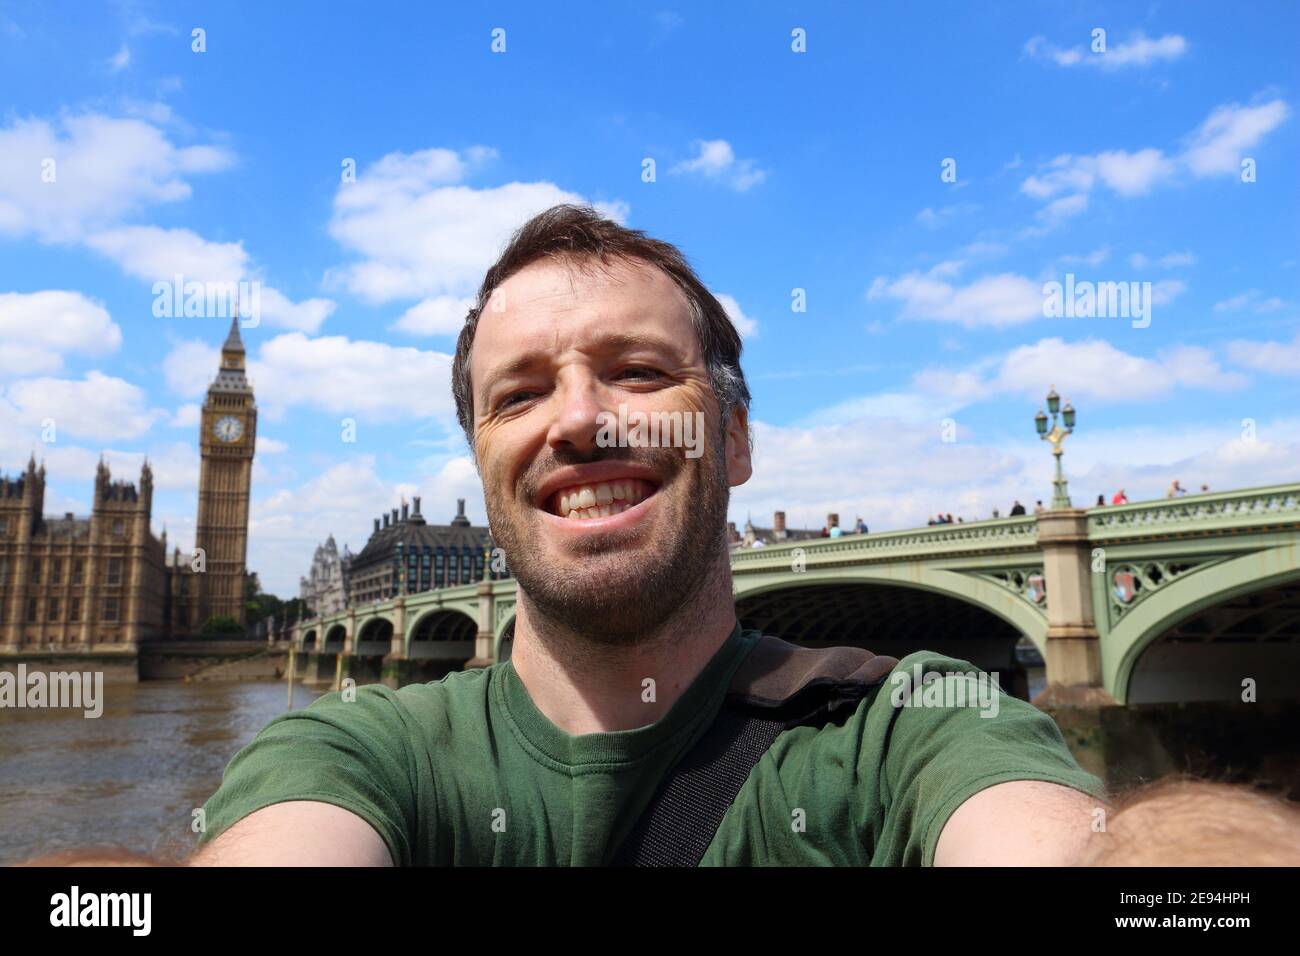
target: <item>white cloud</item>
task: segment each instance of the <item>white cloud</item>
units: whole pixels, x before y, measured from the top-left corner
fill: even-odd
[[[284,452],[288,449],[288,443],[259,434],[256,438],[256,444],[255,451],[259,454],[276,454]]]
[[[1080,214],[1086,210],[1088,203],[1088,196],[1084,194],[1076,194],[1056,199],[1039,211],[1038,218],[1048,227],[1053,227],[1065,220]]]
[[[101,356],[113,353],[120,347],[122,338],[120,329],[103,306],[76,292],[55,290],[31,293],[0,293],[0,374],[42,374],[61,370],[65,353]]]
[[[1027,40],[1023,49],[1025,54],[1035,59],[1054,62],[1061,66],[1071,66],[1076,65],[1083,59],[1083,54],[1080,48],[1062,49],[1053,45],[1044,36],[1038,35]]]
[[[424,300],[408,309],[390,328],[394,330],[422,336],[447,335],[451,336],[458,335],[466,320],[468,312],[473,306],[475,301],[474,297],[436,296]]]
[[[148,206],[185,199],[192,194],[187,175],[224,170],[233,164],[233,154],[217,146],[176,147],[157,126],[138,118],[117,118],[91,113],[62,118],[58,127],[42,120],[20,120],[0,131],[0,235],[34,235],[46,242],[80,242],[117,263],[127,273],[150,282],[172,281],[178,273],[188,281],[211,282],[257,281],[262,284],[262,314],[270,325],[315,333],[336,307],[329,299],[316,298],[296,303],[265,283],[240,242],[211,242],[187,229],[123,224],[119,220]],[[41,180],[44,169],[52,169],[52,183]],[[170,119],[154,110],[152,119]]]
[[[1060,262],[1067,264],[1082,264],[1092,266],[1097,266],[1104,262],[1109,258],[1110,250],[1109,246],[1103,246],[1085,255],[1066,255],[1061,257]]]
[[[1289,303],[1276,296],[1265,298],[1259,290],[1251,289],[1214,304],[1213,311],[1218,312],[1237,313],[1249,311],[1261,314],[1266,314],[1279,311],[1288,307]]]
[[[0,233],[18,237],[31,233],[46,241],[71,241],[147,206],[186,199],[192,194],[187,176],[224,170],[232,164],[233,156],[223,148],[211,145],[175,146],[159,129],[142,120],[89,113],[64,116],[55,125],[41,119],[19,119],[0,130]],[[53,169],[53,182],[42,181],[44,169]]]
[[[170,422],[171,427],[190,428],[197,426],[201,420],[201,408],[198,404],[188,403],[178,407]]]
[[[868,293],[868,297],[874,299],[885,297],[896,299],[903,303],[902,313],[903,317],[959,323],[967,327],[1003,327],[1042,318],[1043,296],[1041,284],[1019,275],[1008,273],[984,276],[965,286],[957,286],[943,280],[944,271],[925,273],[913,272],[892,280],[882,277],[876,279]]]
[[[469,457],[457,457],[441,462],[430,472],[410,481],[394,482],[381,477],[372,455],[358,455],[329,466],[312,479],[296,487],[282,489],[264,497],[255,493],[251,508],[249,568],[258,572],[265,589],[284,597],[297,594],[298,578],[308,571],[315,547],[332,533],[341,549],[346,543],[354,553],[360,551],[372,532],[373,518],[396,506],[403,495],[410,504],[413,495],[422,495],[422,513],[430,523],[446,523],[455,513],[455,499],[466,498],[466,513],[475,525],[485,524],[481,485]]]
[[[259,287],[260,318],[270,326],[315,333],[337,307],[333,300],[314,298],[295,303],[277,290],[262,283],[259,270],[253,267],[241,242],[211,242],[187,229],[179,228],[166,229],[153,226],[127,226],[95,233],[86,237],[86,244],[115,262],[126,272],[149,283],[166,282],[175,287],[177,275],[183,282],[218,283],[257,282]]]
[[[1160,150],[1149,148],[1130,153],[1122,150],[1114,150],[1092,155],[1077,156],[1068,154],[1059,156],[1043,166],[1040,174],[1030,176],[1021,184],[1021,191],[1035,198],[1045,199],[1065,191],[1087,193],[1099,181],[1121,195],[1132,196],[1147,192],[1158,180],[1169,177],[1174,171],[1174,165]]]
[[[249,257],[241,242],[220,243],[206,240],[188,229],[178,228],[167,229],[154,226],[124,226],[86,236],[86,244],[115,262],[128,274],[151,282],[172,280],[176,274],[201,282],[234,282],[245,276],[249,269]]]
[[[1205,484],[1212,492],[1294,482],[1294,463],[1300,456],[1300,421],[1260,419],[1256,441],[1242,439],[1240,417],[1234,416],[1176,429],[1148,426],[1077,432],[1067,460],[1075,504],[1092,504],[1094,494],[1123,487],[1131,500],[1162,498],[1171,481],[1176,478],[1193,493]]]
[[[1098,338],[1070,343],[1055,337],[1015,349],[1006,356],[997,372],[988,381],[989,394],[1015,395],[1036,402],[1054,385],[1064,397],[1106,403],[1125,402],[1162,397],[1180,388],[1223,391],[1241,388],[1248,384],[1243,376],[1223,369],[1210,351],[1201,347],[1179,346],[1159,352],[1153,359],[1127,353]]]
[[[138,437],[148,431],[156,421],[167,417],[164,411],[149,408],[144,390],[126,381],[91,370],[81,381],[46,377],[21,380],[12,384],[4,395],[15,421],[32,428],[34,434],[38,434],[45,421],[52,420],[58,437],[64,435],[105,442]]]
[[[1187,51],[1187,44],[1185,38],[1179,35],[1172,34],[1156,39],[1149,39],[1140,33],[1132,39],[1109,49],[1097,57],[1097,62],[1102,70],[1111,70],[1131,66],[1146,66],[1161,60],[1170,61],[1180,58]]]
[[[941,261],[933,266],[928,271],[927,275],[934,278],[954,278],[963,270],[966,264],[964,260],[956,259],[958,260],[947,260]]]
[[[858,420],[895,420],[912,423],[923,422],[934,422],[957,411],[966,405],[967,401],[922,388],[911,391],[897,391],[885,392],[848,399],[814,412],[805,419],[804,424],[811,426],[832,425]]]
[[[1008,246],[1002,243],[980,240],[969,244],[961,249],[962,255],[972,258],[994,258],[1002,256],[1008,252]]]
[[[926,428],[884,417],[800,427],[755,422],[754,474],[749,482],[733,490],[729,515],[740,527],[749,516],[758,525],[771,527],[773,511],[784,510],[788,528],[821,528],[830,512],[839,513],[841,526],[851,527],[859,515],[875,530],[923,525],[939,509],[972,517],[986,517],[993,501],[1007,510],[1013,490],[1023,482],[1023,463],[999,449],[966,441],[948,444],[941,442],[940,415],[934,415]]]
[[[263,286],[260,291],[261,303],[261,317],[269,326],[296,330],[301,332],[314,333],[318,331],[328,317],[334,312],[336,305],[332,300],[321,298],[313,298],[299,302],[294,302],[275,289]]]
[[[714,293],[715,297],[722,306],[743,340],[755,337],[758,332],[758,324],[756,320],[746,315],[735,298],[728,294]]]
[[[1180,280],[1166,279],[1153,283],[1151,289],[1151,305],[1163,306],[1168,304],[1185,291],[1187,287],[1186,283]]]
[[[1098,338],[1069,342],[1054,336],[1014,349],[1002,356],[990,356],[959,368],[927,367],[913,375],[908,388],[858,397],[818,410],[806,419],[807,424],[833,424],[863,418],[877,418],[914,422],[935,422],[970,405],[1005,398],[1037,404],[1052,386],[1069,401],[1099,404],[1115,404],[1163,398],[1182,388],[1220,392],[1241,389],[1249,383],[1243,375],[1223,369],[1209,349],[1182,345],[1161,351],[1150,358],[1127,353]]]
[[[204,394],[220,364],[220,349],[207,341],[189,340],[174,346],[163,359],[162,366],[165,381],[172,392],[184,398],[196,398]]]
[[[289,407],[309,407],[346,417],[356,417],[359,430],[366,420],[441,419],[450,425],[454,414],[450,391],[450,354],[336,336],[312,338],[297,332],[280,335],[265,342],[247,367],[260,406],[273,421]],[[219,349],[205,342],[189,341],[177,344],[163,360],[164,377],[172,391],[183,397],[198,397],[206,389],[219,363]]]
[[[1021,191],[1032,198],[1046,200],[1067,192],[1071,201],[1084,197],[1099,183],[1124,198],[1144,195],[1158,185],[1174,182],[1188,175],[1196,177],[1239,174],[1241,159],[1287,118],[1290,110],[1284,101],[1278,99],[1255,107],[1243,107],[1233,104],[1218,107],[1188,139],[1186,150],[1172,156],[1157,148],[1147,148],[1136,151],[1112,150],[1090,155],[1063,154],[1039,166],[1039,171],[1022,181]],[[1062,209],[1058,201],[1040,213],[1053,224],[1083,207]]]
[[[1084,65],[1105,71],[1110,71],[1131,67],[1145,67],[1161,61],[1175,61],[1187,52],[1187,43],[1183,35],[1171,34],[1152,40],[1139,32],[1129,39],[1100,52],[1092,52],[1091,47],[1077,46],[1065,49],[1055,47],[1044,36],[1035,36],[1025,43],[1025,52],[1034,59],[1053,62],[1062,67]]]
[[[1300,334],[1292,342],[1237,340],[1229,343],[1227,350],[1230,360],[1237,364],[1269,373],[1288,375],[1300,375]]]
[[[131,62],[131,53],[129,48],[124,43],[115,54],[109,59],[108,64],[111,72],[119,72],[129,66]]]
[[[738,192],[744,192],[764,181],[766,174],[753,159],[737,159],[731,145],[725,140],[697,140],[692,144],[696,154],[693,158],[677,163],[669,169],[670,174],[693,174],[724,183]]]
[[[192,443],[177,442],[160,448],[154,447],[148,454],[138,451],[124,451],[110,447],[93,449],[61,442],[40,447],[38,456],[47,469],[46,513],[68,510],[78,514],[88,514],[91,488],[100,458],[109,466],[113,481],[122,480],[138,484],[141,467],[146,458],[153,473],[155,491],[180,492],[188,505],[188,520],[192,522],[199,472],[199,453]],[[63,507],[52,507],[51,498],[59,486],[74,483],[84,487],[84,493],[66,501]],[[160,522],[159,503],[155,497],[154,524],[156,534]],[[21,460],[25,460],[28,453],[25,449],[21,451]]]
[[[1159,149],[1148,148],[1131,153],[1120,150],[1104,152],[1092,158],[1095,162],[1097,175],[1108,187],[1123,196],[1139,195],[1148,191],[1155,182],[1168,176],[1174,167]]]
[[[937,210],[931,207],[924,208],[916,215],[915,220],[920,224],[930,229],[937,229],[946,225],[960,215],[967,215],[979,209],[978,203],[959,203],[941,207]]]
[[[1142,253],[1135,253],[1129,256],[1128,260],[1131,266],[1136,269],[1143,269],[1155,265],[1165,268],[1180,268],[1195,265],[1197,258],[1191,251],[1167,254],[1154,260]]]
[[[1241,161],[1248,151],[1257,146],[1267,134],[1280,125],[1289,116],[1289,108],[1283,100],[1278,99],[1251,108],[1234,104],[1219,106],[1192,136],[1182,159],[1195,175],[1239,175]]]
[[[943,418],[953,413],[952,407],[933,402],[912,416],[896,417],[886,408],[843,408],[844,417],[782,428],[756,420],[755,471],[750,482],[733,490],[729,515],[740,526],[749,515],[760,526],[770,526],[772,511],[785,510],[789,528],[821,528],[829,512],[839,513],[842,526],[862,515],[873,531],[917,527],[939,511],[972,520],[989,518],[994,507],[1005,516],[1014,499],[1032,505],[1051,496],[1053,463],[1042,442],[1033,437],[1030,412],[1024,415],[1022,439],[1009,440],[998,434],[985,439],[957,419],[957,442],[942,442]],[[1132,500],[1160,498],[1174,477],[1193,490],[1207,483],[1212,491],[1293,482],[1295,461],[1300,459],[1300,420],[1259,420],[1256,441],[1243,441],[1238,417],[1173,429],[1163,425],[1102,428],[1090,425],[1086,406],[1064,462],[1075,505],[1090,505],[1098,493],[1109,495],[1122,486]],[[1032,398],[1040,402],[1047,385]]]
[[[477,147],[460,153],[440,149],[390,154],[360,172],[356,182],[339,185],[328,232],[346,249],[361,256],[361,260],[329,271],[326,281],[342,286],[372,304],[412,298],[465,297],[473,294],[510,235],[534,215],[558,203],[584,203],[583,198],[548,182],[514,183],[476,190],[460,182],[495,156],[493,149]],[[616,219],[626,214],[626,207],[618,203],[596,207]]]

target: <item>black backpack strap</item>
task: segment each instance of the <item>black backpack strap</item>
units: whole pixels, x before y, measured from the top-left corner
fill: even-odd
[[[614,866],[696,866],[703,857],[725,815],[755,765],[782,732],[796,726],[819,726],[848,717],[871,688],[883,681],[898,661],[853,647],[805,648],[766,635],[757,641],[735,673],[722,706],[710,727],[668,774],[612,861]]]

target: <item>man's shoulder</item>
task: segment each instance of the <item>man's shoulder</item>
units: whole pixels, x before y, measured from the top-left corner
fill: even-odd
[[[754,707],[774,707],[808,695],[826,696],[851,685],[873,686],[883,680],[897,662],[893,658],[875,654],[858,646],[840,645],[813,648],[792,643],[779,638],[750,631],[745,634],[751,645],[733,674],[728,691],[729,695]]]
[[[731,689],[734,700],[739,689],[750,693],[746,701],[769,705],[775,697],[794,701],[798,706],[783,705],[780,715],[798,717],[806,711],[811,718],[794,721],[791,731],[781,735],[779,752],[789,757],[794,750],[850,747],[859,758],[882,762],[892,753],[912,747],[934,748],[942,741],[960,742],[974,751],[985,744],[997,748],[1013,741],[1036,744],[1069,755],[1051,717],[1029,702],[1013,696],[1002,687],[1002,675],[984,671],[970,661],[923,649],[896,659],[849,645],[793,649],[788,643],[764,637],[739,673]],[[810,699],[825,710],[817,712],[808,707]]]

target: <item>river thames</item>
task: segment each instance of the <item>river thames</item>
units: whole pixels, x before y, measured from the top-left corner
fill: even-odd
[[[193,814],[219,786],[223,769],[233,755],[288,704],[283,682],[210,682],[154,681],[107,685],[103,716],[87,720],[79,710],[0,710],[0,866],[59,849],[111,844],[146,853],[184,854],[194,846]],[[306,706],[324,691],[295,686],[294,708]]]

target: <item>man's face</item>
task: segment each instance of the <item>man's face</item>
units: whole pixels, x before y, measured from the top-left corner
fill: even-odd
[[[470,361],[475,440],[491,528],[523,590],[540,610],[579,632],[608,643],[628,642],[652,631],[710,576],[724,543],[728,487],[747,481],[750,471],[745,412],[733,415],[725,436],[685,296],[663,271],[637,263],[584,268],[545,259],[520,271],[496,289],[479,319]],[[621,405],[624,415],[674,413],[679,421],[704,419],[692,457],[661,433],[659,447],[618,447],[601,438],[602,412],[619,418]]]

